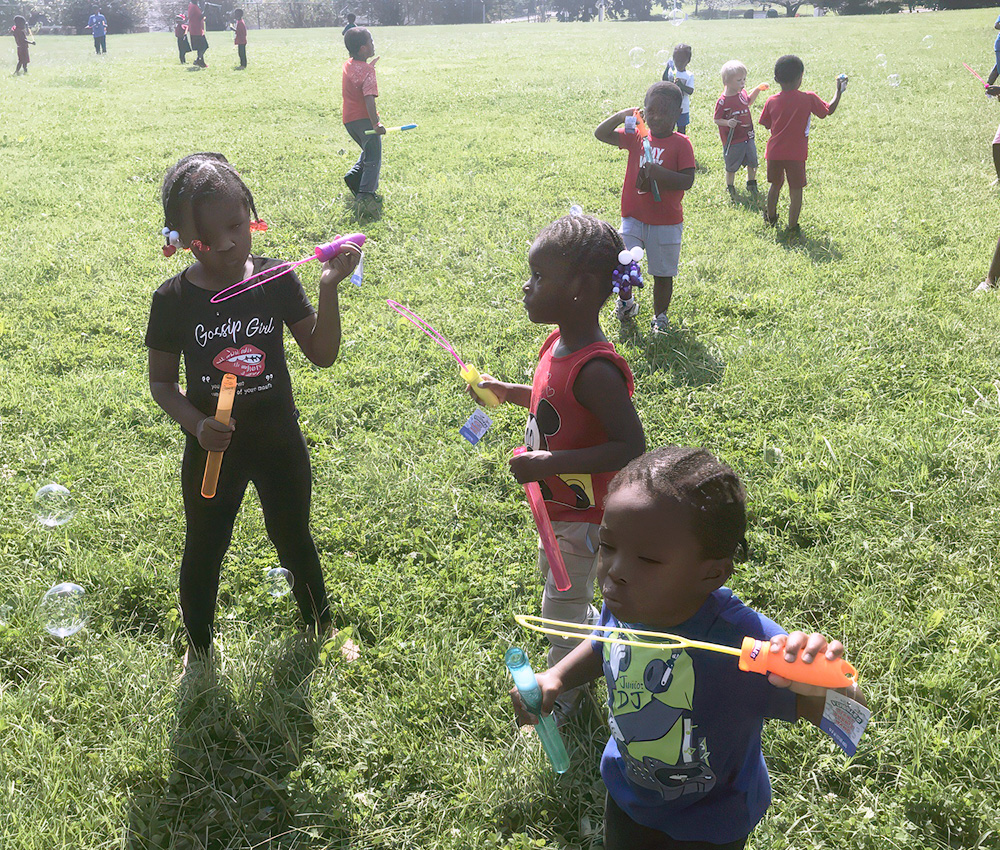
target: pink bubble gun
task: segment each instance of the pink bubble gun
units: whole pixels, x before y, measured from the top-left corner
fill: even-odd
[[[568,591],[571,587],[571,582],[566,569],[542,495],[538,482],[528,482],[523,485],[531,511],[557,590],[562,591]],[[523,445],[514,449],[514,457],[523,454],[528,450]]]
[[[478,385],[482,378],[478,370],[473,366],[464,362],[447,339],[418,315],[406,307],[391,299],[387,299],[387,304],[394,310],[420,329],[438,345],[452,355],[460,367],[461,376],[485,405],[489,407],[499,406],[500,401],[491,390],[480,388]]]
[[[254,288],[265,284],[283,275],[289,271],[305,263],[315,260],[326,262],[332,259],[350,245],[360,251],[366,240],[365,234],[355,233],[341,236],[326,244],[316,246],[313,254],[296,261],[286,262],[259,272],[215,294],[210,300],[213,304],[228,300]]]

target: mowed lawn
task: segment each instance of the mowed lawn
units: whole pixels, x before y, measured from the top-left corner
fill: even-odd
[[[519,302],[529,240],[574,203],[616,224],[625,156],[595,141],[592,130],[610,112],[636,104],[661,71],[654,56],[681,39],[693,45],[692,138],[700,169],[685,202],[684,243],[668,337],[649,337],[649,291],[638,324],[621,329],[608,310],[604,327],[636,372],[636,400],[650,444],[703,444],[738,469],[750,493],[752,556],[731,582],[741,598],[786,626],[843,637],[875,713],[857,756],[849,760],[818,729],[770,724],[764,736],[776,799],[749,848],[991,848],[1000,845],[1000,584],[998,565],[1000,387],[997,296],[973,299],[998,236],[990,143],[1000,112],[960,63],[990,70],[993,13],[980,11],[875,17],[706,22],[375,29],[381,112],[386,124],[419,123],[418,130],[384,139],[384,218],[368,225],[363,288],[341,287],[345,346],[331,370],[313,369],[289,342],[292,379],[314,467],[313,525],[339,627],[350,630],[363,656],[348,666],[332,644],[315,657],[296,640],[292,597],[271,598],[263,574],[277,564],[255,497],[248,497],[225,563],[218,615],[219,681],[181,681],[176,576],[184,536],[178,475],[183,437],[148,396],[143,339],[152,290],[185,261],[161,256],[159,185],[168,166],[192,150],[221,150],[243,174],[271,230],[255,236],[255,251],[291,259],[354,227],[341,178],[357,154],[340,121],[340,67],[345,55],[339,30],[250,31],[249,70],[239,73],[230,35],[213,33],[205,72],[179,66],[171,33],[109,37],[107,57],[94,56],[90,38],[38,37],[28,77],[0,77],[0,848],[20,850],[63,848],[595,848],[604,797],[597,767],[607,730],[597,705],[567,730],[572,769],[556,779],[531,732],[513,732],[503,651],[520,643],[541,668],[543,643],[520,632],[511,614],[538,610],[534,527],[505,459],[522,437],[523,410],[500,409],[485,440],[473,449],[457,432],[473,408],[450,358],[385,306],[386,297],[405,302],[447,334],[465,359],[502,378],[528,381],[546,328],[529,324]],[[758,209],[728,202],[713,110],[723,61],[742,58],[750,86],[770,79],[775,58],[790,51],[805,59],[805,86],[831,98],[838,72],[851,78],[839,112],[813,124],[800,242],[764,227]],[[87,628],[62,642],[47,635],[34,613],[42,593],[59,580],[85,586],[92,613]],[[63,529],[45,530],[31,515],[34,490],[52,480],[71,488],[78,513]],[[315,299],[318,270],[305,265],[302,279]],[[644,48],[645,66],[631,66],[631,48]],[[13,72],[13,39],[1,49]]]

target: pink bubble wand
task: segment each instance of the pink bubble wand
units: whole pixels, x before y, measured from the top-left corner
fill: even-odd
[[[529,505],[556,587],[557,591],[567,591],[571,589],[571,582],[560,550],[553,529],[538,482],[532,481],[523,485]],[[523,454],[528,450],[523,445],[514,449],[514,457]]]
[[[971,66],[964,62],[963,65],[978,81],[984,85],[984,88],[988,88],[988,84]]]
[[[489,407],[499,406],[500,401],[492,391],[478,386],[482,378],[480,373],[473,365],[467,364],[461,359],[452,345],[442,334],[418,315],[401,304],[391,299],[387,299],[387,304],[394,310],[420,329],[439,346],[452,355],[459,366],[461,376],[485,405]]]
[[[302,259],[283,263],[252,275],[215,294],[209,301],[214,304],[220,303],[280,277],[289,271],[305,263],[315,260],[326,263],[348,247],[353,247],[360,252],[366,238],[364,234],[355,233],[341,236],[326,244],[315,246],[313,254]]]

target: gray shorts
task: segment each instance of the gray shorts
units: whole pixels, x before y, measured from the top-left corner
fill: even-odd
[[[744,165],[749,168],[757,168],[759,163],[754,139],[750,139],[745,141],[731,144],[725,158],[725,170],[730,173],[735,173]]]
[[[621,228],[622,237],[626,248],[641,247],[645,252],[647,273],[657,277],[673,277],[677,275],[681,245],[683,224],[671,225],[649,225],[632,218],[623,218]]]

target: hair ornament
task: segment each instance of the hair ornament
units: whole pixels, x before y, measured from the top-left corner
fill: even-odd
[[[639,264],[644,254],[642,247],[637,246],[630,249],[623,249],[618,256],[619,265],[612,273],[613,290],[622,300],[627,301],[632,297],[631,291],[633,287],[642,288],[643,282]]]
[[[199,240],[196,239],[191,241],[190,246],[193,250],[196,250],[201,252],[206,253],[210,251],[210,247]]]
[[[166,258],[172,256],[180,245],[180,240],[179,233],[175,230],[173,230],[168,227],[164,227],[161,232],[167,242],[162,248],[163,253]]]
[[[250,224],[250,228],[251,232],[264,232],[268,230],[268,225],[262,218],[257,218],[256,220],[252,220]]]

